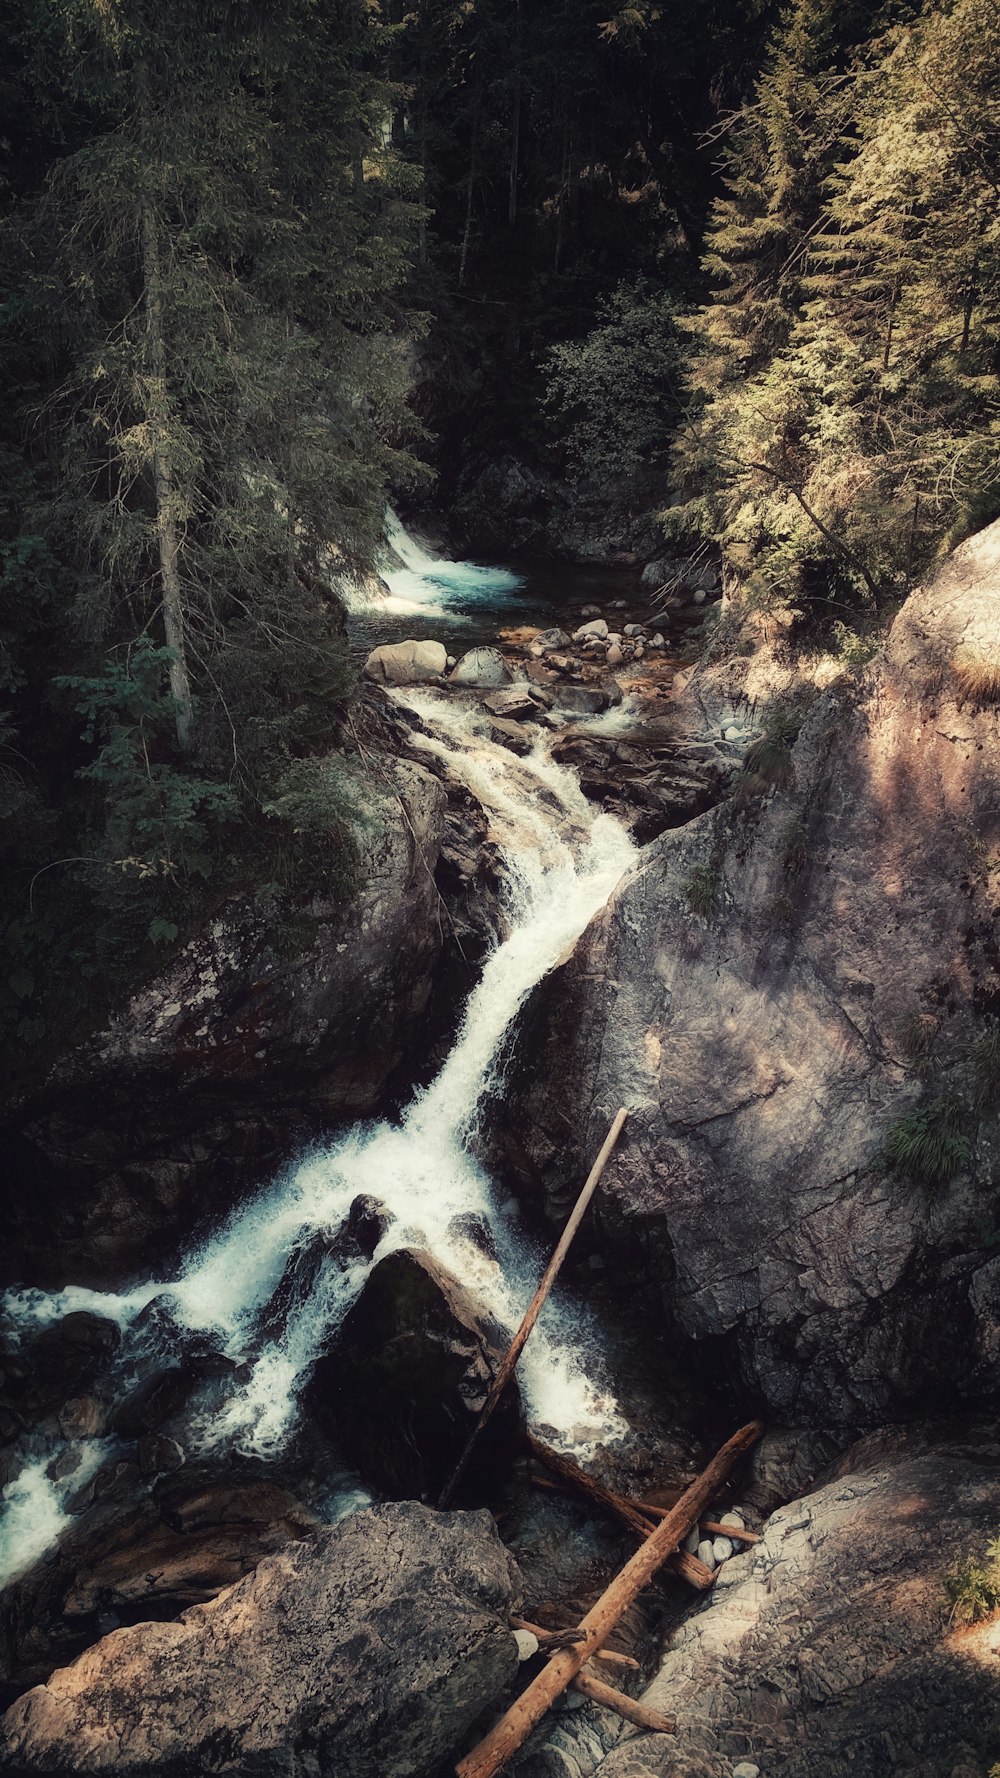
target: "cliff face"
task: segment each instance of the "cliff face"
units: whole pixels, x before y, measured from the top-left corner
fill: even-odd
[[[433,875],[445,833],[445,795],[438,781],[417,764],[388,761],[372,798],[361,889],[347,908],[319,900],[292,910],[287,946],[251,899],[234,901],[89,1041],[70,1052],[9,1111],[5,1139],[7,1182],[5,1277],[43,1284],[118,1282],[140,1267],[164,1264],[207,1213],[222,1212],[316,1127],[373,1113],[408,1049],[429,997],[442,942],[440,899]]]
[[[620,1103],[633,1113],[601,1192],[594,1227],[614,1284],[637,1290],[745,1394],[790,1417],[852,1425],[995,1393],[1000,1382],[1000,1188],[995,1119],[974,1106],[978,1048],[1000,1009],[1000,717],[997,701],[970,695],[970,670],[1000,639],[1000,523],[957,550],[931,585],[911,597],[894,624],[884,658],[855,680],[812,696],[793,751],[794,782],[703,816],[658,841],[529,1008],[497,1144],[514,1186],[558,1217]],[[888,1131],[903,1114],[947,1092],[964,1100],[970,1158],[953,1178],[936,1186],[884,1170],[879,1158]],[[713,887],[718,910],[707,920],[692,910],[689,888],[698,869]]]

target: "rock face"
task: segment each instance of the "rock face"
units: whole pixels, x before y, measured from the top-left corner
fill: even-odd
[[[277,932],[254,903],[233,902],[94,1036],[67,1054],[8,1111],[3,1143],[9,1185],[3,1277],[42,1285],[107,1284],[142,1269],[166,1267],[198,1219],[228,1206],[316,1125],[373,1113],[428,1001],[441,942],[438,894],[432,876],[444,832],[445,795],[438,781],[418,764],[386,761],[386,788],[374,793],[358,894],[347,907],[317,900],[289,915],[288,933]]]
[[[393,644],[384,644],[371,651],[366,660],[364,670],[366,676],[376,683],[393,686],[432,682],[444,674],[447,666],[447,652],[443,644],[432,641],[411,640]]]
[[[711,1378],[736,1384],[749,1406],[764,1402],[789,1424],[859,1427],[1000,1388],[1000,1260],[997,1256],[997,1140],[990,1106],[975,1107],[977,1049],[1000,1010],[1000,876],[1000,725],[997,706],[969,703],[950,664],[972,630],[1000,637],[1000,523],[959,549],[935,584],[911,598],[894,624],[885,658],[856,680],[813,694],[783,784],[710,812],[657,841],[561,969],[541,985],[529,1007],[501,1130],[494,1140],[513,1184],[559,1220],[619,1104],[632,1113],[595,1205],[595,1228],[613,1281],[668,1320]],[[967,1165],[940,1185],[883,1171],[878,1161],[888,1130],[919,1103],[955,1093],[970,1144]]]
[[[140,1624],[111,1635],[16,1703],[2,1720],[0,1770],[25,1774],[114,1774],[116,1778],[225,1774],[233,1778],[308,1778],[335,1771],[338,1778],[416,1778],[437,1768],[510,1681],[517,1669],[517,1646],[505,1620],[515,1598],[516,1572],[487,1513],[438,1515],[411,1503],[371,1508],[269,1559],[238,1585],[172,1623]]]
[[[996,1529],[1000,1450],[994,1431],[978,1428],[969,1442],[930,1443],[915,1435],[872,1441],[845,1460],[838,1478],[771,1518],[763,1542],[722,1567],[707,1605],[686,1619],[670,1640],[659,1674],[643,1698],[648,1705],[677,1714],[675,1737],[632,1735],[596,1768],[601,1778],[729,1778],[743,1760],[767,1778],[942,1778],[985,1773],[997,1753],[1000,1715],[1000,1621],[969,1629],[949,1627],[944,1577],[949,1567],[971,1555],[979,1560]]]
[[[345,1318],[337,1347],[316,1366],[308,1400],[354,1466],[371,1485],[391,1496],[437,1498],[459,1458],[481,1410],[501,1356],[488,1328],[478,1319],[475,1302],[452,1275],[428,1254],[404,1249],[388,1255],[371,1271],[358,1300]],[[468,1473],[471,1484],[483,1472],[494,1481],[511,1459],[520,1427],[520,1406],[516,1384],[511,1384],[479,1441]]]

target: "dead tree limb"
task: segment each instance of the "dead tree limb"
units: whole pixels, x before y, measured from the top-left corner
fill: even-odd
[[[598,1184],[628,1115],[626,1108],[621,1108],[617,1114],[524,1317],[497,1372],[480,1415],[458,1463],[439,1500],[441,1509],[449,1505],[479,1435],[490,1419],[512,1375],[522,1351],[558,1275],[584,1214]]]
[[[672,1733],[676,1731],[676,1718],[653,1710],[586,1672],[580,1672],[571,1682],[573,1688],[589,1699],[615,1711],[626,1720],[640,1727],[653,1732]]]
[[[764,1428],[756,1421],[742,1428],[723,1446],[667,1516],[622,1569],[581,1622],[586,1640],[555,1655],[483,1740],[457,1765],[458,1778],[493,1778],[522,1745],[555,1700],[567,1689],[585,1664],[605,1642],[626,1611],[662,1565],[693,1528],[741,1456],[757,1441]]]

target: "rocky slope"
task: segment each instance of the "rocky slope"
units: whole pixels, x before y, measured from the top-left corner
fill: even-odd
[[[253,901],[233,901],[89,1041],[66,1054],[7,1111],[4,1145],[8,1174],[8,1222],[3,1268],[7,1279],[48,1285],[117,1283],[139,1268],[167,1265],[198,1219],[227,1208],[312,1129],[375,1112],[393,1071],[405,1056],[429,998],[442,943],[442,915],[434,874],[446,829],[446,798],[437,780],[419,764],[382,761],[373,787],[359,893],[346,908],[317,899],[291,911],[282,933]]]
[[[438,1515],[409,1503],[371,1509],[261,1562],[253,1575],[171,1624],[141,1624],[117,1631],[13,1705],[0,1729],[0,1770],[10,1774],[114,1774],[119,1778],[239,1773],[242,1778],[308,1778],[335,1770],[340,1778],[406,1778],[435,1769],[510,1682],[517,1669],[519,1650],[505,1619],[517,1596],[517,1573],[487,1513]]]
[[[962,662],[1000,637],[1000,523],[968,542],[898,615],[883,659],[823,690],[781,692],[799,733],[789,760],[779,743],[772,781],[660,838],[530,1006],[493,1146],[517,1191],[557,1220],[620,1103],[632,1111],[602,1191],[591,1233],[619,1286],[670,1324],[707,1376],[790,1421],[864,1426],[937,1403],[993,1397],[1000,1383],[1000,1195],[987,1039],[1000,1006],[1000,726],[996,702],[972,699]],[[968,1160],[938,1185],[879,1165],[885,1138],[900,1117],[952,1094]],[[715,719],[725,703],[709,689],[701,703]]]

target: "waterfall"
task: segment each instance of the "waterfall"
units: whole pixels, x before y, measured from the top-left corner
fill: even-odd
[[[389,589],[389,595],[380,608],[401,615],[418,615],[462,621],[464,606],[494,602],[498,595],[509,593],[521,585],[522,577],[510,570],[455,561],[433,555],[411,537],[394,511],[390,507],[386,513],[385,531],[387,548],[380,566],[380,576]]]
[[[543,737],[524,758],[490,741],[482,712],[438,692],[410,690],[394,694],[419,717],[424,731],[415,743],[465,783],[484,807],[503,865],[506,936],[485,963],[450,1053],[432,1084],[418,1091],[399,1121],[366,1124],[306,1156],[193,1251],[175,1279],[150,1281],[122,1294],[71,1288],[52,1294],[11,1292],[4,1308],[16,1327],[30,1327],[82,1307],[115,1318],[125,1333],[119,1364],[135,1363],[135,1318],[155,1297],[163,1300],[180,1330],[213,1334],[242,1369],[223,1406],[189,1429],[189,1449],[203,1452],[230,1448],[268,1456],[279,1451],[296,1423],[298,1396],[315,1360],[361,1289],[371,1264],[403,1244],[429,1249],[504,1327],[513,1331],[536,1283],[543,1257],[523,1237],[470,1148],[487,1096],[501,1089],[505,1040],[523,1000],[581,933],[637,856],[622,826],[586,801],[572,772],[552,761]],[[582,1449],[617,1438],[623,1427],[604,1379],[597,1344],[585,1316],[554,1292],[520,1362],[519,1374],[530,1417],[566,1446]],[[360,1192],[381,1200],[393,1218],[371,1262],[359,1261],[346,1272],[324,1262],[308,1299],[293,1313],[279,1338],[261,1343],[259,1320],[291,1254],[317,1231],[336,1231]],[[20,1524],[29,1496],[45,1518],[48,1537],[58,1513],[59,1486],[37,1465],[11,1485]],[[456,1216],[472,1211],[489,1219],[499,1259],[492,1259],[454,1225]],[[79,1486],[78,1472],[62,1488]]]

